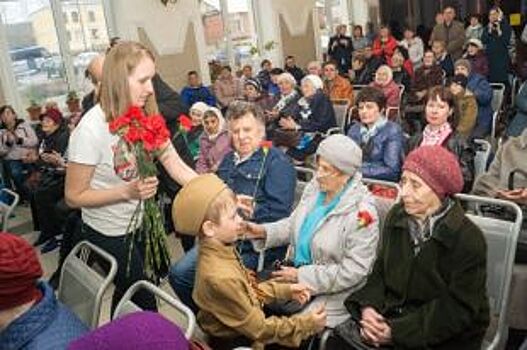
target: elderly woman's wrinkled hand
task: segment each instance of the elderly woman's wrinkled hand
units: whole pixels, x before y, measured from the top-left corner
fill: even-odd
[[[265,237],[266,233],[264,227],[261,225],[246,221],[244,221],[242,225],[242,230],[245,232],[246,238],[251,239],[261,239]]]
[[[272,277],[278,281],[281,282],[285,282],[294,283],[298,282],[298,269],[293,267],[283,266],[282,266],[280,270],[272,272]]]
[[[365,307],[362,311],[361,319],[359,323],[361,327],[361,335],[364,341],[373,345],[377,346],[385,344],[389,344],[391,341],[391,328],[381,314],[377,313],[377,311],[371,307]]]
[[[296,301],[302,305],[306,304],[310,299],[311,297],[311,288],[303,284],[292,284],[290,285],[292,297],[291,298]]]

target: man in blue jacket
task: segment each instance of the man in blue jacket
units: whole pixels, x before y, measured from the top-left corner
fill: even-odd
[[[191,71],[187,73],[188,79],[188,86],[184,87],[181,92],[181,97],[187,106],[190,107],[197,102],[203,102],[210,106],[216,106],[216,99],[210,89],[202,85],[199,75],[196,71]]]
[[[42,275],[42,268],[33,247],[24,239],[10,233],[0,233],[0,349],[5,350],[62,350],[67,348],[68,344],[88,331],[87,327],[70,311],[56,299],[53,289],[47,283],[37,281]]]
[[[277,149],[263,143],[265,136],[265,118],[261,109],[251,102],[238,101],[231,104],[228,111],[228,127],[231,135],[234,150],[226,155],[219,167],[217,174],[237,195],[241,213],[244,219],[257,223],[274,222],[289,216],[293,209],[294,195],[296,183],[296,175],[293,165],[284,153]],[[194,247],[170,269],[169,280],[173,289],[181,300],[190,307],[198,310],[192,299],[192,292],[197,261],[197,248]],[[257,269],[259,254],[255,251],[250,240],[243,240],[238,243],[238,250],[245,266],[253,271]],[[286,246],[266,250],[265,261],[266,266],[285,257]]]
[[[479,139],[484,138],[490,134],[492,129],[492,125],[493,111],[492,106],[493,92],[492,88],[486,78],[481,75],[471,71],[471,62],[465,59],[458,59],[455,64],[455,74],[462,74],[468,78],[467,89],[471,91],[475,96],[477,101],[478,111],[476,123],[472,133],[471,138],[477,138]]]

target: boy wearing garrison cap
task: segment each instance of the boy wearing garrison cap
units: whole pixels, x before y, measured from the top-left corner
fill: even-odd
[[[199,235],[200,239],[198,263],[193,298],[200,309],[198,316],[198,322],[203,330],[211,336],[210,344],[216,349],[231,349],[237,346],[250,346],[254,349],[263,349],[266,344],[280,344],[285,346],[298,347],[302,341],[310,337],[324,328],[326,321],[325,311],[322,307],[311,314],[288,317],[266,317],[262,309],[263,305],[278,300],[294,299],[303,304],[308,301],[310,294],[307,287],[299,284],[283,284],[272,282],[256,283],[255,279],[244,267],[237,252],[235,243],[243,228],[243,223],[237,212],[235,195],[218,177],[212,174],[198,176],[186,184],[176,197],[173,206],[173,219],[177,231],[189,235]]]

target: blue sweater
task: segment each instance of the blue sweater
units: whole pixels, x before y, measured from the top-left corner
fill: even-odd
[[[361,124],[357,123],[353,124],[348,132],[349,137],[363,149],[363,162],[361,170],[364,178],[369,178],[396,182],[399,181],[403,161],[404,149],[404,139],[401,127],[397,124],[388,120],[370,139],[368,143],[363,143],[361,133]]]
[[[61,350],[66,349],[69,343],[84,334],[88,332],[88,328],[70,311],[56,299],[53,289],[46,282],[40,282],[38,287],[42,290],[43,298],[28,311],[10,324],[4,331],[0,332],[0,348],[3,350]]]
[[[294,194],[296,183],[296,174],[293,165],[283,152],[274,148],[270,148],[262,171],[262,175],[259,182],[258,179],[264,158],[264,153],[261,148],[248,159],[238,164],[235,163],[235,153],[231,152],[225,156],[217,171],[218,176],[237,194],[241,194],[253,196],[258,182],[258,189],[256,190],[255,201],[256,204],[252,221],[259,223],[273,222],[289,216],[293,208]]]
[[[216,106],[216,99],[210,90],[210,89],[204,86],[196,87],[191,87],[187,86],[182,89],[181,93],[181,97],[190,109],[194,103],[199,102],[203,102],[210,106]]]

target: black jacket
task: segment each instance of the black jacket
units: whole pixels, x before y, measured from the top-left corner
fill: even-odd
[[[152,80],[153,86],[155,92],[156,100],[160,112],[163,116],[172,135],[174,135],[179,125],[179,117],[183,114],[188,115],[189,111],[189,107],[184,103],[179,94],[170,87],[167,83],[163,81],[159,74],[155,74]]]

